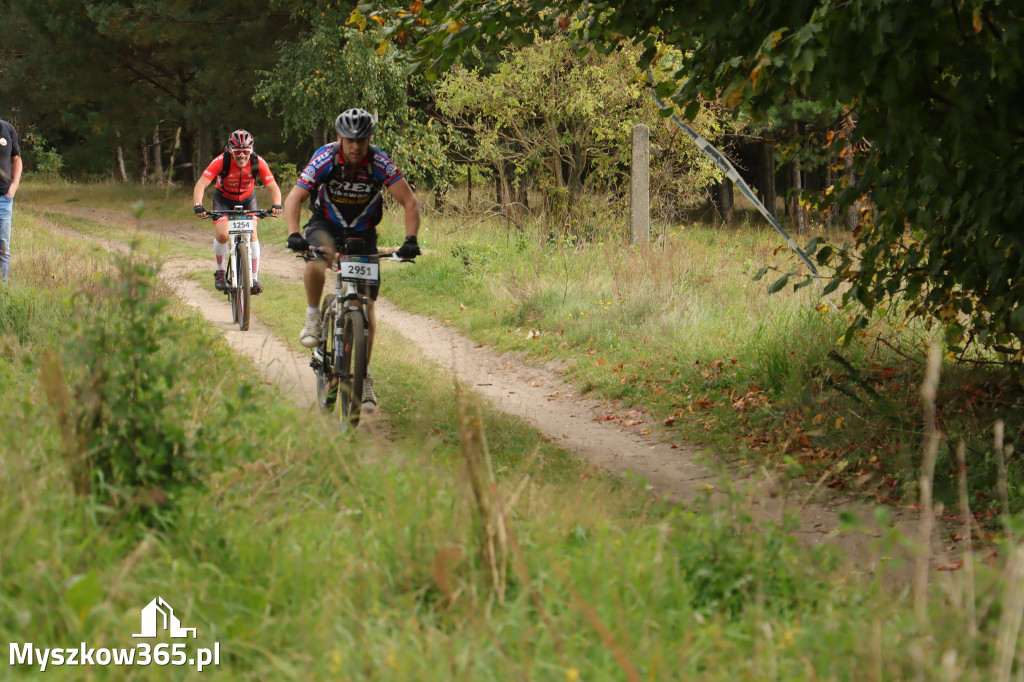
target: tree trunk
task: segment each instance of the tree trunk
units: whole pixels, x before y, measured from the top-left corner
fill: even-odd
[[[844,171],[847,181],[847,186],[853,186],[857,180],[853,167],[853,159],[854,149],[851,142],[855,121],[848,113],[844,121],[844,133],[846,141],[843,158],[844,167]],[[851,233],[855,230],[859,223],[859,217],[858,202],[854,201],[848,208],[845,215],[845,221],[846,227]]]
[[[523,211],[528,212],[530,208],[528,194],[529,184],[525,176],[520,176],[517,180],[516,184],[517,196],[517,203],[520,204]]]
[[[115,171],[120,182],[127,182],[128,180],[124,162],[123,148],[120,143],[121,136],[119,131],[115,131],[115,137],[116,143],[114,151]]]
[[[196,170],[198,164],[195,163],[197,136],[195,132],[187,129],[181,140],[181,157],[183,161],[182,166],[192,171],[191,183],[197,182],[200,174]]]
[[[327,136],[324,127],[321,125],[315,128],[313,132],[313,139],[314,149],[319,149],[327,144]]]
[[[467,163],[467,209],[472,211],[472,165]]]
[[[502,164],[495,164],[494,168],[495,172],[494,176],[495,194],[495,204],[503,209],[504,206],[504,195],[503,190],[504,180],[504,176]]]
[[[776,217],[776,211],[775,207],[776,197],[775,172],[774,147],[772,142],[764,139],[761,144],[757,185],[758,197],[771,216]]]
[[[827,164],[826,167],[824,184],[825,188],[834,188],[837,181],[836,173],[832,168],[831,164]],[[832,227],[834,224],[836,211],[834,203],[828,207],[823,216],[824,222],[828,227]]]
[[[148,180],[149,164],[149,146],[145,139],[140,139],[137,144],[140,162],[139,175],[141,184],[145,186]]]
[[[181,127],[179,126],[176,130],[174,141],[168,165],[166,179],[167,184],[172,185],[175,169],[174,163],[176,155],[179,149],[181,141]]]
[[[162,159],[162,148],[159,124],[154,129],[152,135],[152,153],[154,182],[161,185],[164,181],[164,175]]]
[[[804,234],[806,227],[805,213],[801,198],[803,183],[801,161],[797,151],[790,166],[789,212],[793,222],[796,234]],[[796,140],[799,134],[799,123],[795,120],[790,122],[789,131],[791,140]]]
[[[718,214],[724,225],[732,225],[735,219],[734,206],[734,190],[733,183],[728,177],[724,177],[721,182],[717,184],[714,190],[715,207]]]
[[[792,191],[790,195],[790,211],[792,218],[796,234],[804,234],[806,228],[805,211],[801,199],[801,193],[803,188],[801,166],[799,159],[794,159],[791,165],[791,179]]]

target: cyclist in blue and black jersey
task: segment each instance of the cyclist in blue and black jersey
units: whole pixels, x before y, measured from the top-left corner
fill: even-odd
[[[304,253],[311,243],[338,252],[346,239],[357,237],[364,240],[364,253],[377,253],[377,226],[382,219],[383,189],[387,189],[404,210],[405,241],[398,251],[399,257],[413,259],[421,253],[416,239],[420,225],[420,208],[418,200],[396,164],[380,149],[369,143],[376,124],[373,116],[363,109],[355,108],[342,112],[335,121],[337,141],[320,148],[312,157],[285,201],[284,210],[288,233],[287,244],[290,249]],[[312,259],[305,264],[304,281],[307,303],[306,323],[300,334],[300,342],[307,348],[317,347],[321,336],[320,303],[325,281],[326,263]],[[373,344],[375,328],[374,303],[379,287],[374,286],[368,297],[367,314],[369,325],[367,352],[368,363]],[[377,408],[372,379],[368,373],[365,381],[362,410],[370,412]],[[308,198],[312,215],[302,233],[299,226],[301,206]]]

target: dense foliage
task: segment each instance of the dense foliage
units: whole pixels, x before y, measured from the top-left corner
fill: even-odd
[[[334,140],[333,120],[343,109],[361,106],[379,116],[379,123],[374,142],[391,155],[414,185],[447,187],[455,173],[445,151],[447,130],[432,124],[424,108],[411,106],[429,98],[420,78],[408,79],[399,64],[385,50],[378,53],[377,42],[354,27],[344,27],[351,11],[347,6],[328,3],[321,8],[299,7],[292,16],[296,25],[309,25],[305,40],[281,41],[278,60],[273,69],[258,72],[260,79],[255,91],[255,99],[282,121],[284,134],[305,139],[312,135],[325,142]]]
[[[255,119],[251,100],[256,68],[273,64],[275,32],[285,15],[267,0],[254,4],[231,0],[192,5],[166,0],[128,3],[110,0],[83,3],[64,0],[46,0],[35,3],[15,3],[5,11],[5,44],[0,56],[0,91],[11,106],[0,113],[17,124],[22,133],[35,132],[39,138],[57,146],[72,169],[93,174],[111,168],[111,151],[126,157],[127,177],[139,177],[155,136],[156,145],[165,160],[188,164],[205,162],[231,130],[246,126],[262,140],[277,127]],[[41,145],[25,156],[30,169],[35,169]]]
[[[601,207],[595,199],[612,193],[614,212],[621,215],[626,207],[631,130],[639,122],[651,127],[652,144],[660,151],[652,160],[652,203],[654,212],[668,216],[676,204],[700,199],[700,190],[721,176],[712,163],[693,146],[676,144],[677,129],[659,118],[634,65],[637,55],[629,49],[604,55],[589,51],[577,54],[567,39],[544,39],[529,47],[501,52],[499,63],[492,69],[451,68],[436,91],[440,111],[460,129],[469,131],[472,159],[495,169],[506,185],[538,189],[544,200],[543,211],[577,232],[588,225],[601,224]],[[723,128],[712,107],[704,106],[695,124],[704,136],[715,141]]]
[[[1024,55],[1021,51],[1022,16],[1016,4],[997,1],[893,3],[882,0],[801,0],[789,3],[751,3],[744,0],[701,0],[690,3],[662,0],[640,3],[532,0],[463,2],[428,0],[391,15],[393,35],[430,74],[443,71],[467,48],[531,43],[535,33],[571,32],[581,43],[611,50],[624,41],[643,46],[641,66],[657,61],[663,44],[684,50],[684,64],[657,89],[694,113],[700,94],[757,116],[794,100],[819,101],[825,106],[847,106],[856,122],[853,134],[867,152],[857,157],[856,180],[825,199],[847,207],[862,197],[869,198],[853,247],[821,249],[817,258],[837,265],[831,289],[848,282],[844,296],[871,311],[905,298],[908,313],[943,320],[951,343],[975,341],[1015,353],[1024,339],[1024,240],[1018,226],[1024,216],[1024,199],[1016,189],[1024,164],[1021,153],[1024,125],[1017,109],[1024,87]],[[847,142],[838,135],[830,141],[838,148]]]

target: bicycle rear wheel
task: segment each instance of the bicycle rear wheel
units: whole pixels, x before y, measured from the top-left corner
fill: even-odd
[[[236,321],[241,331],[248,331],[250,321],[250,303],[252,267],[248,243],[243,242],[238,244],[236,255],[237,281],[238,286],[235,295],[237,310]]]
[[[367,366],[367,343],[365,320],[360,311],[345,311],[342,323],[342,340],[340,358],[340,367],[335,369],[340,379],[338,393],[341,403],[340,420],[343,425],[357,426],[360,419],[363,389]]]
[[[319,368],[315,370],[317,385],[317,401],[321,412],[326,413],[332,410],[336,401],[338,386],[334,371],[335,360],[334,325],[334,313],[332,307],[335,297],[332,293],[324,298],[321,307],[321,341],[318,349],[321,355],[321,362]]]

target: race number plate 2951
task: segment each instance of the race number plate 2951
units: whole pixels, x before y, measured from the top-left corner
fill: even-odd
[[[340,261],[340,273],[343,280],[346,281],[365,282],[373,284],[378,282],[379,278],[379,263],[375,262],[368,262],[357,260],[346,260]]]
[[[254,221],[250,219],[244,219],[242,220],[229,220],[228,225],[229,232],[242,232],[251,233],[254,229]]]

